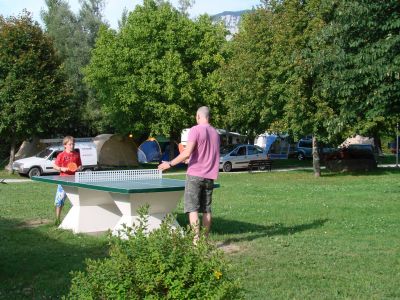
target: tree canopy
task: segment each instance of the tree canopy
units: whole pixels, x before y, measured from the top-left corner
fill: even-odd
[[[219,87],[223,96],[227,113],[224,119],[225,122],[224,127],[233,130],[253,135],[264,132],[270,122],[274,119],[273,115],[266,113],[264,108],[268,107],[272,112],[271,105],[265,105],[269,91],[266,87],[270,78],[268,67],[270,64],[272,34],[270,25],[272,14],[268,11],[263,9],[259,9],[251,13],[244,15],[241,23],[239,32],[227,45],[228,58],[218,72],[218,77]]]
[[[103,21],[102,11],[104,8],[104,0],[80,0],[81,7],[79,12],[75,14],[71,10],[67,0],[46,0],[47,9],[42,11],[42,18],[45,24],[47,34],[51,36],[54,42],[57,51],[63,61],[68,79],[69,83],[73,88],[72,99],[75,113],[71,118],[70,122],[74,124],[74,128],[65,129],[71,134],[89,134],[105,128],[108,121],[97,109],[98,104],[92,93],[83,81],[83,68],[89,63],[91,55],[91,51],[95,44],[100,26],[107,24]]]
[[[337,110],[336,117],[326,121],[326,126],[331,133],[340,133],[345,136],[357,133],[375,137],[392,131],[399,119],[400,107],[400,2],[395,0],[390,0],[382,2],[357,0],[353,1],[346,1],[342,0],[337,2],[332,14],[332,20],[323,31],[320,40],[321,46],[314,59],[315,67],[321,70],[320,75],[320,89],[326,99],[330,102],[336,102]]]
[[[143,5],[138,6],[129,15],[118,32],[102,27],[90,64],[86,69],[86,81],[96,91],[105,111],[110,114],[119,132],[139,134],[145,132],[153,134],[162,134],[177,138],[182,129],[193,124],[194,113],[200,105],[210,105],[217,122],[221,105],[218,93],[214,92],[212,76],[224,59],[223,46],[225,42],[225,29],[219,25],[213,25],[209,17],[203,16],[194,21],[189,19],[185,14],[175,9],[167,2],[161,1],[145,0]]]
[[[399,39],[399,19],[400,3],[394,0],[382,2],[357,0],[349,1],[312,0],[308,1],[288,0],[265,0],[263,4],[244,18],[239,32],[233,39],[230,45],[231,56],[221,70],[221,87],[227,103],[227,124],[236,128],[262,131],[267,130],[286,132],[297,138],[310,134],[327,142],[336,143],[351,135],[360,134],[376,137],[385,132],[398,121],[400,84],[399,77]]]
[[[15,143],[30,138],[35,135],[54,133],[59,128],[64,126],[69,116],[75,112],[70,110],[69,94],[70,90],[66,82],[61,62],[55,52],[51,39],[43,33],[38,23],[33,22],[28,12],[18,17],[12,17],[5,19],[0,15],[0,137],[9,137],[12,144],[12,151],[14,151]]]
[[[234,38],[230,46],[232,55],[224,67],[222,74],[223,89],[229,105],[227,122],[238,128],[274,129],[289,132],[298,137],[309,134],[313,134],[327,141],[338,141],[352,134],[378,135],[385,132],[398,120],[399,104],[399,25],[399,2],[394,0],[383,3],[374,1],[343,1],[314,0],[306,1],[289,0],[281,1],[263,1],[264,5],[245,17],[239,32]],[[233,78],[238,86],[234,90]]]

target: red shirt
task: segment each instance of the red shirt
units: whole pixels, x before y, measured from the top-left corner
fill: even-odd
[[[75,151],[68,153],[64,151],[58,154],[56,159],[55,164],[60,167],[68,167],[69,162],[75,162],[78,168],[82,165],[79,153]],[[69,171],[64,172],[60,172],[60,176],[64,176],[73,175],[75,174],[75,170],[74,172],[67,170]]]

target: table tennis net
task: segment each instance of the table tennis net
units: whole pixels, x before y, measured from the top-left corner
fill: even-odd
[[[162,179],[162,171],[155,169],[142,169],[138,170],[123,170],[107,171],[85,172],[75,172],[75,182],[101,182],[118,181],[135,180],[158,179]]]

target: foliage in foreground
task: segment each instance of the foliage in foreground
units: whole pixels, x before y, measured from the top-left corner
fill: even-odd
[[[147,219],[145,215],[145,208],[140,211],[140,224],[133,228],[126,228],[121,235],[126,235],[129,239],[122,239],[118,237],[110,237],[111,248],[109,258],[95,260],[87,259],[86,264],[86,272],[73,272],[72,285],[67,299],[158,299],[162,298],[169,299],[238,299],[240,291],[238,282],[229,276],[229,267],[224,260],[223,253],[210,244],[202,237],[195,247],[193,241],[193,235],[190,231],[184,232],[172,228],[172,218],[168,218],[159,228],[147,234]]]

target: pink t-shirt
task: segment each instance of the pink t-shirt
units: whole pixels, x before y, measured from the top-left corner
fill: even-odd
[[[220,137],[215,129],[210,124],[202,125],[197,125],[191,128],[188,135],[188,142],[193,142],[195,145],[190,157],[187,173],[189,175],[201,177],[209,179],[217,179],[219,170]]]

